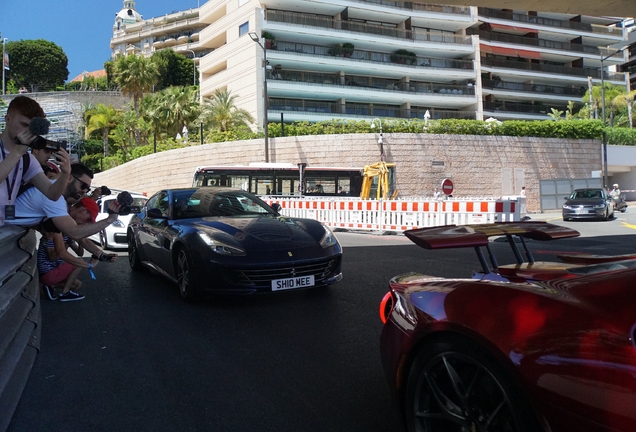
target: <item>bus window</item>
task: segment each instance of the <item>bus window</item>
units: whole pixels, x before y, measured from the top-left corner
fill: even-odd
[[[349,178],[339,177],[338,180],[338,188],[336,193],[345,195],[349,195],[351,188],[350,180]]]
[[[336,194],[336,182],[334,177],[320,176],[322,177],[307,176],[307,189],[306,194],[316,194],[320,195],[325,194]]]

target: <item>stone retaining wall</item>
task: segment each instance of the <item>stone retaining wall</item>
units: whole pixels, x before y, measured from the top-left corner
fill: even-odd
[[[600,142],[595,140],[549,139],[525,137],[505,137],[419,134],[384,134],[384,149],[387,162],[396,162],[396,183],[400,197],[415,196],[429,196],[445,177],[452,179],[455,187],[454,197],[498,197],[502,195],[502,172],[504,168],[524,170],[524,179],[528,198],[527,205],[529,213],[539,211],[539,180],[553,178],[586,178],[601,167]],[[191,185],[195,168],[204,165],[233,165],[264,161],[264,142],[260,140],[207,144],[149,155],[96,175],[93,184],[147,193],[149,196],[158,190],[170,187],[187,187]],[[354,134],[289,137],[270,139],[270,162],[305,162],[311,166],[361,167],[379,161],[380,151],[377,134]]]

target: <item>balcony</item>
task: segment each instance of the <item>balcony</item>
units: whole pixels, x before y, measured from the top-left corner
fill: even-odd
[[[294,53],[304,55],[317,56],[331,58],[339,57],[346,62],[351,62],[352,69],[360,70],[360,61],[369,62],[398,65],[412,69],[435,69],[446,70],[445,74],[449,75],[449,70],[453,70],[460,73],[467,72],[466,77],[473,76],[474,65],[472,60],[445,59],[419,56],[413,57],[399,55],[395,54],[355,49],[352,53],[346,54],[342,52],[338,53],[332,47],[277,41],[275,47],[268,50],[268,58],[283,61],[277,57],[276,53]],[[401,74],[410,74],[406,71]]]
[[[515,61],[492,58],[481,58],[481,66],[486,67],[501,68],[546,73],[580,77],[585,79],[589,76],[595,79],[601,79],[601,73],[599,69],[585,68],[581,68],[566,66],[561,66],[537,63],[532,63],[525,61]],[[624,81],[624,75],[617,73],[605,72],[605,80],[614,81]]]
[[[298,83],[313,84],[332,86],[349,89],[355,88],[359,90],[368,90],[397,93],[398,92],[405,94],[433,94],[444,95],[449,97],[460,96],[475,96],[474,86],[442,84],[416,81],[405,82],[397,79],[389,79],[355,75],[349,75],[341,76],[337,73],[322,73],[280,70],[273,70],[268,77],[268,82],[271,84],[276,81],[282,81]],[[292,88],[287,85],[286,89],[290,90]],[[402,100],[403,96],[397,98]]]
[[[549,40],[511,35],[469,28],[466,33],[473,35],[478,35],[481,41],[501,42],[508,44],[512,44],[536,47],[548,50],[566,51],[571,56],[573,55],[578,56],[576,53],[586,54],[595,56],[608,55],[615,60],[622,60],[622,52],[615,53],[615,50],[609,50],[605,48],[601,48],[594,46]]]
[[[414,12],[429,12],[451,14],[471,16],[470,7],[455,6],[447,5],[439,5],[410,2],[400,2],[381,0],[353,0],[354,2],[372,4]]]
[[[478,7],[478,16],[513,21],[515,24],[520,23],[547,27],[551,30],[555,28],[597,34],[600,36],[609,36],[618,38],[622,38],[624,32],[621,28],[596,25],[585,23],[554,19],[511,12],[506,12],[488,8]]]
[[[351,32],[364,35],[365,39],[372,35],[417,42],[427,42],[449,44],[472,45],[472,38],[468,36],[457,35],[439,32],[431,32],[407,30],[387,26],[367,24],[359,22],[337,20],[322,16],[283,11],[271,10],[265,10],[265,20],[274,23],[282,23],[300,26]]]
[[[370,117],[397,118],[395,119],[414,118],[423,119],[427,110],[432,119],[445,119],[449,118],[464,119],[476,119],[475,111],[438,110],[433,108],[419,108],[403,109],[397,106],[374,104],[348,103],[344,105],[334,102],[294,99],[287,99],[269,98],[269,114],[274,114],[269,121],[275,121],[280,117],[276,114],[284,113],[288,115],[288,120],[292,121],[296,119],[307,118],[328,120],[334,118],[355,118],[362,119]]]
[[[544,115],[547,116],[549,109],[546,105],[535,105],[502,101],[483,101],[483,110],[486,112],[522,114]]]
[[[582,98],[585,94],[587,90],[584,86],[578,88],[536,84],[509,82],[498,80],[482,80],[482,88],[498,91],[510,92],[541,93],[541,96],[549,95],[552,96],[560,96]]]

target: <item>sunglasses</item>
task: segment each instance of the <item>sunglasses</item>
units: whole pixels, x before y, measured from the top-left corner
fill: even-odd
[[[83,181],[77,177],[73,175],[73,176],[76,180],[80,182],[82,191],[83,190],[89,190],[90,186],[89,184]]]

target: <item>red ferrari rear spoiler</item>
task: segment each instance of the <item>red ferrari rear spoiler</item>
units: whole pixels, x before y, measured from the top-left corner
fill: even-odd
[[[531,222],[504,222],[487,224],[465,225],[452,225],[423,228],[405,231],[404,235],[419,246],[428,249],[460,248],[467,247],[479,247],[487,245],[489,237],[496,236],[507,236],[516,235],[535,240],[546,241],[580,236],[579,231],[541,221],[533,221]]]

